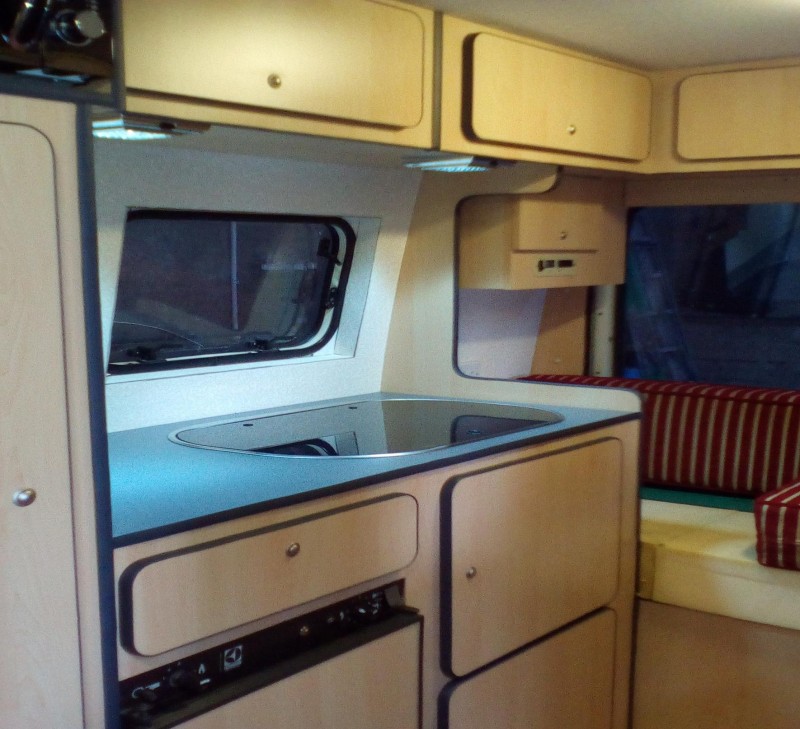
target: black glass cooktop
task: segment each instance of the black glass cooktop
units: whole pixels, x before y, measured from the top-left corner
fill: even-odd
[[[177,442],[198,447],[284,456],[375,456],[410,453],[451,446],[538,427],[558,422],[563,419],[558,413],[527,407],[458,400],[412,399],[386,399],[361,401],[287,414],[270,416],[184,430],[173,436]]]

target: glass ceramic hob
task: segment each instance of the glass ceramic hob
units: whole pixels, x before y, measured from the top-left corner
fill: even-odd
[[[529,407],[460,400],[411,399],[364,400],[292,413],[267,416],[183,430],[172,436],[176,442],[197,447],[233,451],[297,457],[376,456],[405,454],[452,446],[535,428],[559,422],[563,417],[553,412]]]

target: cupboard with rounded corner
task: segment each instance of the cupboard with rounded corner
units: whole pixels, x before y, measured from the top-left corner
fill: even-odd
[[[442,149],[508,159],[528,159],[613,169],[625,169],[649,157],[652,85],[647,75],[605,60],[581,54],[445,15],[443,26]]]
[[[172,118],[426,147],[432,144],[433,11],[390,0],[309,0],[298,4],[273,0],[242,0],[231,6],[208,0],[123,0],[122,17],[125,39],[124,64],[127,112]],[[191,33],[176,33],[187,17],[195,19]]]

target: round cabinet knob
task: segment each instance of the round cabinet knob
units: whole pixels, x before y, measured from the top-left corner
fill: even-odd
[[[559,235],[559,239],[562,240],[566,240],[568,236],[568,232],[566,230],[562,230]]]
[[[102,37],[106,32],[104,21],[96,10],[87,9],[79,11],[71,10],[63,10],[56,15],[52,22],[52,27],[57,36],[67,44],[75,46],[84,46]]]
[[[476,567],[472,566],[467,569],[466,574],[467,579],[473,579],[477,576],[477,571]]]
[[[299,543],[295,542],[287,547],[286,551],[286,555],[291,558],[297,556],[300,552],[300,547]]]
[[[35,500],[37,495],[35,490],[31,489],[23,489],[15,492],[12,497],[12,502],[17,506],[22,507],[26,507],[32,504]]]
[[[569,135],[573,135],[576,133],[577,129],[575,125],[571,124],[567,127],[567,131]]]
[[[267,80],[269,86],[273,89],[279,89],[282,85],[282,78],[277,74],[271,74]]]

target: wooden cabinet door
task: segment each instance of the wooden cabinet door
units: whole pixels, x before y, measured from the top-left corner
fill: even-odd
[[[800,155],[800,137],[797,133],[800,122],[800,66],[693,75],[685,79],[679,88],[677,146],[680,157],[692,160],[715,159],[756,158]]]
[[[642,160],[649,154],[651,86],[646,76],[598,62],[547,49],[522,41],[483,32],[474,35],[467,63],[471,65],[471,79],[464,90],[471,102],[468,122],[475,137],[479,140],[630,160]]]
[[[0,669],[0,724],[8,728],[59,727],[77,729],[83,726],[74,549],[64,367],[64,359],[53,151],[49,139],[30,125],[0,122],[0,307],[0,538],[3,552],[0,567],[0,645],[4,654]],[[13,504],[14,493],[28,489],[36,492],[35,501],[24,508]]]
[[[419,726],[420,676],[420,629],[417,623],[401,630],[330,659],[179,725],[181,729],[325,729],[413,729]]]
[[[120,578],[121,633],[125,647],[142,655],[155,655],[406,567],[415,559],[417,548],[417,502],[410,495],[398,494],[224,539],[133,563]]]
[[[129,89],[169,95],[398,128],[413,128],[423,117],[423,67],[428,26],[416,8],[369,0],[307,0],[298,3],[281,0],[237,0],[223,4],[214,0],[124,0],[123,7],[125,82]]]
[[[453,479],[443,490],[442,619],[443,664],[460,677],[612,601],[618,588],[622,454],[620,441],[609,439],[553,454]]]
[[[615,616],[612,611],[605,610],[580,623],[468,679],[449,685],[442,696],[443,712],[447,717],[447,729],[485,729],[492,727],[507,729],[609,729],[612,721],[612,693],[614,677],[614,652]]]

